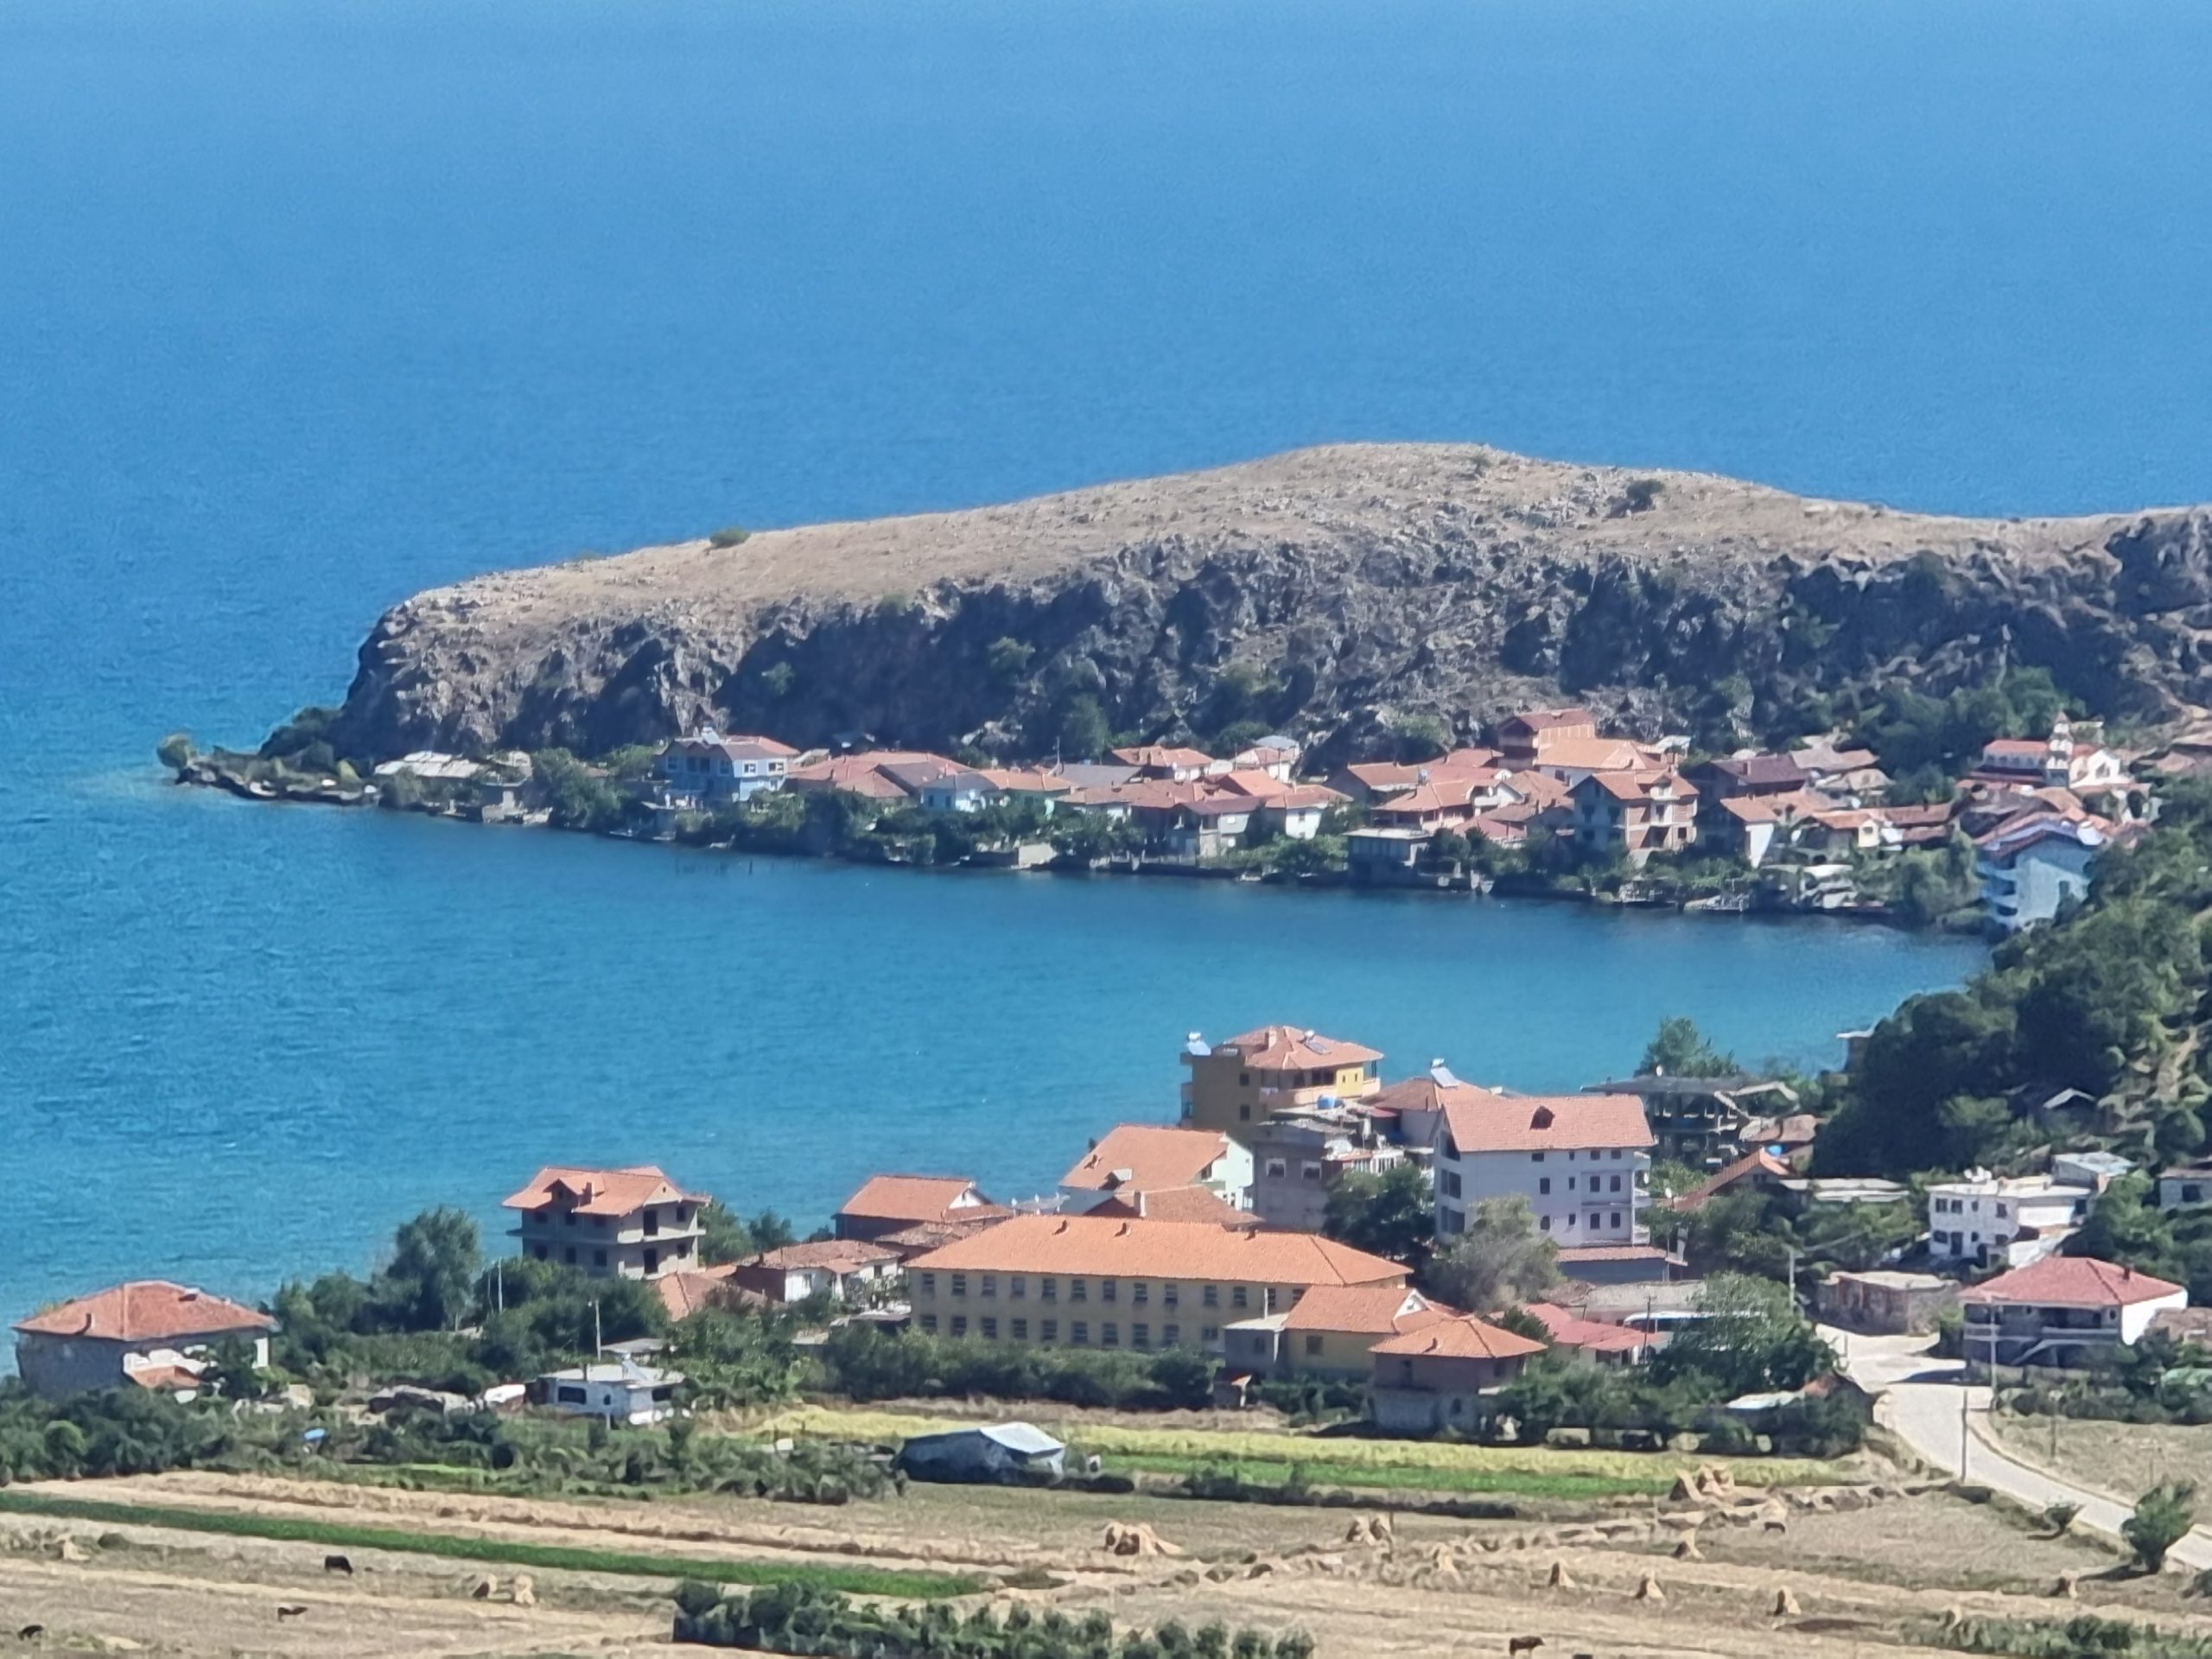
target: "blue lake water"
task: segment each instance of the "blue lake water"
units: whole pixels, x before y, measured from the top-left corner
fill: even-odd
[[[432,1201],[487,1209],[539,1157],[658,1158],[702,1185],[815,1217],[870,1167],[967,1167],[1003,1188],[1043,1184],[1108,1120],[1172,1109],[1181,1033],[1292,1018],[1521,1086],[1572,1086],[1629,1063],[1661,1013],[1692,1012],[1748,1053],[1829,1058],[1831,1033],[1971,968],[1971,948],[1838,927],[1750,927],[1532,908],[728,864],[588,842],[242,805],[160,788],[147,751],[167,728],[250,737],[298,702],[334,698],[375,613],[414,588],[488,568],[704,530],[960,504],[1346,437],[1471,438],[1578,459],[1713,467],[1810,491],[1990,513],[2101,509],[2212,496],[2212,10],[2191,0],[1642,3],[942,0],[216,0],[124,7],[10,0],[0,19],[0,1096],[15,1179],[0,1313],[126,1272],[163,1271],[249,1293],[286,1272],[363,1259],[396,1217]]]

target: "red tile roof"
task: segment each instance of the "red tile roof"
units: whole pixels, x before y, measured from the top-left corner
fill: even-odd
[[[1594,771],[1573,787],[1578,791],[1592,786],[1624,801],[1642,801],[1669,790],[1673,799],[1685,801],[1696,798],[1700,792],[1675,772],[1656,769]]]
[[[275,1320],[265,1313],[165,1280],[127,1282],[50,1308],[16,1323],[14,1329],[27,1334],[57,1337],[85,1337],[131,1343],[170,1343],[232,1334],[257,1334],[275,1329]]]
[[[1675,1195],[1670,1207],[1678,1211],[1692,1211],[1741,1179],[1761,1174],[1777,1179],[1791,1177],[1795,1173],[1789,1166],[1761,1147],[1744,1155],[1715,1173],[1688,1193]]]
[[[838,1215],[873,1220],[893,1220],[918,1224],[950,1223],[1001,1218],[1012,1212],[985,1199],[970,1179],[898,1174],[873,1176],[839,1208]]]
[[[1061,1177],[1060,1185],[1089,1190],[1175,1188],[1196,1185],[1216,1163],[1230,1155],[1229,1138],[1219,1132],[1126,1122],[1115,1127]]]
[[[734,1263],[715,1267],[669,1272],[650,1281],[659,1296],[671,1319],[680,1321],[709,1307],[766,1304],[767,1298],[734,1282]]]
[[[1633,1352],[1643,1347],[1648,1338],[1642,1333],[1629,1327],[1589,1320],[1564,1307],[1548,1303],[1529,1304],[1525,1311],[1545,1325],[1554,1346],[1592,1351]]]
[[[1462,1315],[1387,1338],[1373,1345],[1370,1352],[1378,1356],[1483,1359],[1497,1359],[1533,1355],[1542,1351],[1547,1344],[1507,1331],[1470,1315]]]
[[[877,1243],[852,1240],[819,1240],[795,1243],[749,1256],[736,1265],[741,1268],[760,1268],[772,1270],[832,1269],[840,1272],[854,1272],[897,1261],[900,1255],[897,1249]]]
[[[615,1169],[596,1169],[570,1166],[543,1167],[526,1186],[502,1201],[502,1208],[535,1211],[554,1203],[563,1193],[572,1198],[575,1214],[613,1217],[631,1214],[652,1204],[705,1203],[707,1195],[688,1192],[677,1187],[662,1170],[652,1165]]]
[[[2094,1258],[2051,1255],[1966,1290],[1961,1302],[2094,1307],[2126,1306],[2170,1296],[2183,1292],[2183,1287]]]
[[[1595,726],[1595,716],[1592,710],[1583,706],[1564,706],[1520,712],[1504,718],[1499,724],[1501,733],[1510,728],[1536,733],[1567,727]]]
[[[1214,758],[1195,748],[1160,746],[1143,746],[1113,749],[1110,755],[1115,761],[1144,769],[1203,769],[1214,765]]]
[[[1236,1210],[1210,1188],[1196,1185],[1133,1189],[1082,1212],[1093,1217],[1140,1217],[1155,1220],[1209,1223],[1227,1227],[1254,1228],[1261,1224],[1260,1218],[1250,1212]]]
[[[1533,765],[1537,767],[1554,767],[1602,772],[1650,768],[1654,752],[1625,740],[1602,737],[1553,739],[1541,748]]]
[[[1651,1147],[1656,1142],[1641,1100],[1632,1095],[1589,1095],[1559,1096],[1508,1096],[1474,1088],[1444,1103],[1447,1132],[1460,1154]]]
[[[1408,1271],[1403,1266],[1316,1235],[1260,1229],[1236,1229],[1197,1223],[1078,1216],[1021,1215],[918,1258],[910,1263],[910,1271],[967,1270],[1249,1283],[1302,1287],[1370,1283],[1403,1284]]]
[[[1351,1042],[1324,1037],[1313,1031],[1277,1025],[1255,1029],[1229,1039],[1214,1047],[1236,1049],[1251,1070],[1267,1071],[1323,1070],[1378,1062],[1384,1057],[1378,1052]]]
[[[1317,1287],[1306,1292],[1283,1319],[1284,1331],[1335,1332],[1383,1337],[1402,1334],[1459,1317],[1455,1310],[1430,1302],[1416,1292],[1397,1287]]]

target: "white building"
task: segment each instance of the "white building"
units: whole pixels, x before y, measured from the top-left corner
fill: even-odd
[[[1462,1232],[1477,1206],[1485,1199],[1517,1196],[1527,1200],[1540,1229],[1562,1247],[1648,1244],[1648,1230],[1640,1223],[1654,1139],[1640,1100],[1630,1095],[1512,1096],[1459,1083],[1440,1092],[1443,1115],[1434,1159],[1437,1232],[1446,1237]]]
[[[2000,1179],[1974,1169],[1960,1180],[1934,1184],[1928,1188],[1929,1253],[1934,1262],[1952,1266],[2024,1266],[2050,1254],[2088,1214],[2100,1192],[2095,1185],[2061,1180],[2047,1175]]]
[[[2160,1313],[2188,1306],[2184,1287],[2090,1257],[2050,1256],[1967,1290],[1961,1296],[1963,1354],[1970,1371],[1995,1366],[2068,1366],[2139,1340]]]
[[[1127,1123],[1116,1125],[1062,1175],[1058,1186],[1064,1213],[1082,1213],[1118,1198],[1133,1201],[1136,1194],[1195,1187],[1206,1189],[1236,1210],[1248,1209],[1255,1170],[1254,1152],[1222,1131],[1153,1124]]]
[[[1976,868],[1984,902],[1993,923],[2002,931],[2012,931],[2054,918],[2066,901],[2083,898],[2088,890],[2090,865],[2111,839],[2106,828],[2095,820],[2069,817],[2054,811],[2024,813],[2005,822],[1979,840]]]
[[[671,796],[706,804],[747,799],[760,792],[780,789],[785,782],[791,763],[799,752],[772,739],[755,735],[724,736],[707,728],[694,735],[672,741],[663,751],[656,765],[656,774]]]
[[[757,1254],[739,1262],[730,1275],[731,1282],[741,1289],[753,1291],[777,1303],[796,1303],[824,1294],[837,1301],[862,1300],[896,1284],[903,1275],[903,1258],[896,1248],[850,1239],[803,1242]]]
[[[674,1393],[686,1380],[682,1373],[665,1371],[624,1358],[601,1361],[544,1374],[537,1380],[538,1402],[563,1414],[601,1418],[610,1425],[647,1426],[679,1415]]]
[[[1985,779],[2016,780],[2027,786],[2053,786],[2095,794],[2126,786],[2130,779],[2124,762],[2111,751],[2078,736],[2069,720],[2061,715],[2046,740],[1997,738],[1986,744],[1976,769]]]

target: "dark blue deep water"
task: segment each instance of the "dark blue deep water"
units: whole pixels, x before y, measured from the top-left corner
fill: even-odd
[[[1747,1054],[1828,1059],[1834,1032],[1970,969],[1972,949],[1839,927],[1762,927],[1510,907],[779,867],[366,816],[258,809],[161,787],[149,749],[173,725],[234,740],[345,687],[353,647],[382,606],[485,568],[702,531],[962,504],[1348,437],[1472,438],[1573,459],[1712,467],[1809,491],[1988,513],[2102,509],[2211,496],[2212,7],[2170,3],[1236,0],[809,0],[10,1],[0,9],[0,1108],[9,1187],[0,1313],[124,1273],[167,1272],[238,1293],[368,1254],[396,1218],[440,1200],[486,1210],[540,1159],[653,1159],[735,1201],[818,1216],[868,1169],[968,1168],[1003,1190],[1040,1185],[1114,1117],[1172,1111],[1181,1033],[1290,1018],[1521,1086],[1573,1086],[1629,1063],[1662,1012],[1691,1012]]]

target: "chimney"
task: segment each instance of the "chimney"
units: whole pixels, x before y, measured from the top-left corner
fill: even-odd
[[[1057,1234],[1065,1234],[1068,1230],[1068,1221],[1065,1217],[1058,1222],[1055,1230]]]
[[[1128,1236],[1129,1230],[1129,1224],[1125,1220],[1120,1224],[1116,1236],[1119,1237]],[[1141,1203],[1142,1195],[1141,1193],[1140,1198]]]

